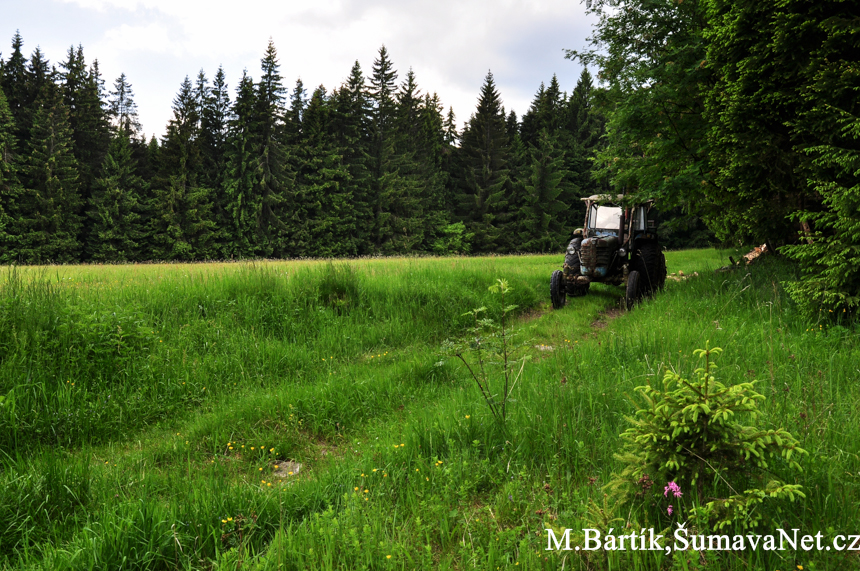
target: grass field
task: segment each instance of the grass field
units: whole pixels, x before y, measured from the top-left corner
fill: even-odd
[[[763,426],[787,428],[810,454],[801,457],[801,474],[774,463],[774,476],[803,486],[806,498],[767,509],[768,526],[832,534],[860,534],[860,427],[856,413],[860,399],[860,334],[856,326],[826,316],[818,323],[804,323],[780,285],[795,274],[783,261],[766,259],[746,270],[715,274],[728,255],[709,250],[668,253],[669,271],[699,275],[668,284],[662,293],[628,313],[618,311],[621,288],[598,285],[557,312],[548,307],[549,274],[561,264],[561,256],[365,260],[335,262],[0,268],[0,491],[0,568],[38,569],[698,569],[860,569],[858,551],[751,550],[682,557],[657,552],[547,551],[547,528],[580,530],[618,515],[621,528],[631,519],[604,504],[605,488],[621,465],[615,457],[636,401],[634,388],[670,369],[689,374],[699,364],[692,352],[708,343],[724,348],[718,375],[726,383],[758,380]],[[467,339],[471,309],[482,306],[497,319],[505,303],[518,305],[512,324],[529,360],[522,364],[504,425],[495,421],[464,364],[441,349],[445,339]],[[487,290],[500,277],[513,289],[504,301]]]

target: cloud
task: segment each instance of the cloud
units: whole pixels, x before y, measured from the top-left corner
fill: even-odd
[[[167,28],[159,23],[151,23],[143,26],[132,26],[124,23],[119,27],[107,30],[104,34],[104,40],[96,47],[109,50],[166,53],[175,53],[178,45],[170,39]]]
[[[580,67],[563,59],[562,48],[582,48],[589,28],[582,4],[568,0],[318,0],[313,2],[290,0],[265,0],[241,3],[225,0],[204,2],[185,0],[56,0],[79,11],[82,22],[94,12],[111,22],[88,52],[99,58],[114,77],[124,71],[135,84],[142,121],[149,132],[161,132],[170,114],[169,104],[182,78],[204,68],[210,77],[221,63],[233,88],[245,67],[255,78],[269,37],[278,49],[282,74],[288,86],[300,75],[309,90],[322,83],[330,90],[343,82],[357,59],[368,76],[379,46],[385,44],[402,78],[412,66],[423,92],[438,92],[445,107],[453,106],[460,121],[465,120],[474,110],[481,85],[488,69],[492,69],[506,107],[524,113],[541,81],[547,81],[557,72],[563,89],[572,90]]]

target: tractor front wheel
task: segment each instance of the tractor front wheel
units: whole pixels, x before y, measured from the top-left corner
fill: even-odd
[[[626,287],[625,303],[627,310],[631,310],[636,303],[638,302],[641,295],[640,286],[640,275],[638,271],[634,270],[629,272]]]
[[[568,280],[566,293],[571,297],[578,297],[586,295],[589,289],[590,283],[580,284],[576,282],[576,278],[581,275],[581,266],[579,253],[575,251],[566,255],[565,259],[564,268],[565,279]]]
[[[566,296],[564,276],[562,271],[557,270],[552,273],[550,287],[550,291],[553,308],[557,310],[563,308],[566,302]]]

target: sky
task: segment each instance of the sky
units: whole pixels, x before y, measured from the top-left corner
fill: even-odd
[[[452,107],[460,125],[474,112],[485,75],[491,70],[505,108],[523,116],[542,82],[548,83],[555,73],[563,90],[572,92],[582,67],[564,58],[564,49],[584,49],[594,18],[585,16],[585,5],[577,0],[323,0],[298,2],[294,0],[197,1],[183,0],[0,0],[0,57],[8,58],[14,33],[20,30],[27,58],[38,45],[50,62],[59,66],[70,46],[83,45],[87,65],[97,58],[108,89],[122,72],[132,85],[144,133],[161,137],[172,114],[170,106],[186,74],[193,80],[201,69],[211,80],[220,65],[224,68],[232,99],[244,68],[256,80],[260,75],[260,61],[271,38],[278,52],[281,74],[289,92],[300,77],[309,93],[321,83],[329,90],[343,84],[356,60],[368,77],[380,46],[385,45],[401,82],[411,66],[421,92],[437,93],[446,109]]]

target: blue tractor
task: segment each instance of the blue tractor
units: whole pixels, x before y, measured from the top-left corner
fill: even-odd
[[[567,248],[563,269],[554,271],[551,277],[550,291],[553,307],[558,310],[565,306],[567,296],[576,297],[586,295],[592,281],[624,286],[625,290],[625,305],[629,310],[643,296],[649,296],[663,287],[667,276],[665,258],[660,246],[656,230],[656,221],[651,214],[653,201],[625,206],[623,195],[594,195],[583,199],[586,205],[585,228],[577,229]]]

